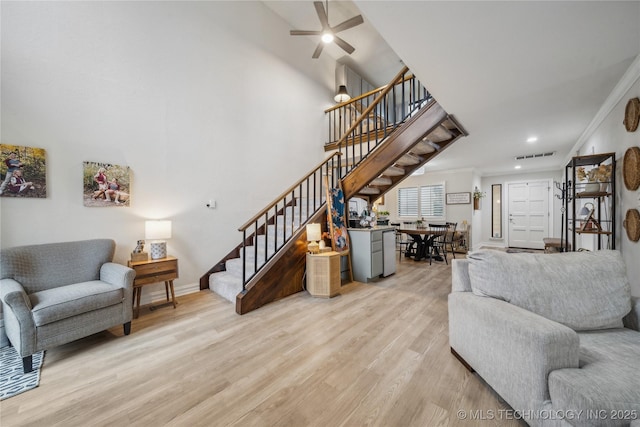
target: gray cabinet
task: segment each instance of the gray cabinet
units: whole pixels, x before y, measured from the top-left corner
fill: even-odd
[[[365,282],[378,277],[383,274],[383,232],[386,228],[378,228],[374,229],[348,229],[351,245],[351,256],[354,281]]]

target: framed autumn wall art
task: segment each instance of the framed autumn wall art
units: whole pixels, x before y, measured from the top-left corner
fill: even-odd
[[[83,198],[84,206],[91,207],[126,207],[130,206],[130,171],[128,166],[122,166],[96,162],[84,162],[83,175]]]
[[[2,159],[0,163],[0,196],[5,197],[28,198],[46,198],[47,185],[46,184],[46,173],[45,150],[41,148],[37,148],[5,144],[0,144],[0,158]]]

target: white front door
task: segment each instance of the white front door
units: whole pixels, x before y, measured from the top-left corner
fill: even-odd
[[[550,214],[549,209],[550,181],[516,182],[508,184],[508,247],[544,249],[543,237],[549,237],[549,220]]]

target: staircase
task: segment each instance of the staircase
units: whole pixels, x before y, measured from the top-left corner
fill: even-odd
[[[272,224],[267,224],[267,232],[249,240],[245,246],[239,252],[239,257],[225,260],[225,270],[211,275],[209,288],[226,299],[234,303],[236,302],[236,297],[243,289],[243,280],[251,280],[252,276],[275,254],[276,249],[280,247],[293,236],[294,232],[300,230],[300,225],[306,222],[309,216],[306,206],[306,200],[296,199],[293,206],[288,206],[278,214]],[[324,197],[320,200],[316,201],[315,205],[321,205],[324,201]]]
[[[346,198],[359,197],[369,201],[379,198],[466,133],[456,120],[448,114],[405,67],[388,85],[328,109],[330,141],[325,145],[325,151],[333,152],[329,157],[239,228],[242,234],[242,242],[206,273],[200,280],[200,289],[209,288],[235,304],[237,314],[244,314],[267,303],[301,291],[305,272],[306,234],[305,224],[313,222],[326,223],[326,213],[324,177],[329,177],[329,185],[334,188],[340,180]]]

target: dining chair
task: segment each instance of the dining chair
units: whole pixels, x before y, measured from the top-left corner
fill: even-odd
[[[448,228],[447,233],[445,240],[445,245],[449,245],[450,251],[455,260],[455,254],[454,245],[461,239],[460,235],[456,236],[457,222],[445,222]]]
[[[429,230],[429,239],[427,243],[427,253],[429,257],[429,262],[431,266],[432,262],[432,259],[439,255],[443,257],[447,265],[448,265],[445,240],[448,230],[448,226],[445,224],[428,224]]]
[[[418,242],[410,235],[406,233],[402,233],[402,251],[405,255],[405,257],[414,257],[418,254],[419,246]],[[417,226],[417,221],[403,221],[402,223],[405,228],[409,228]]]

